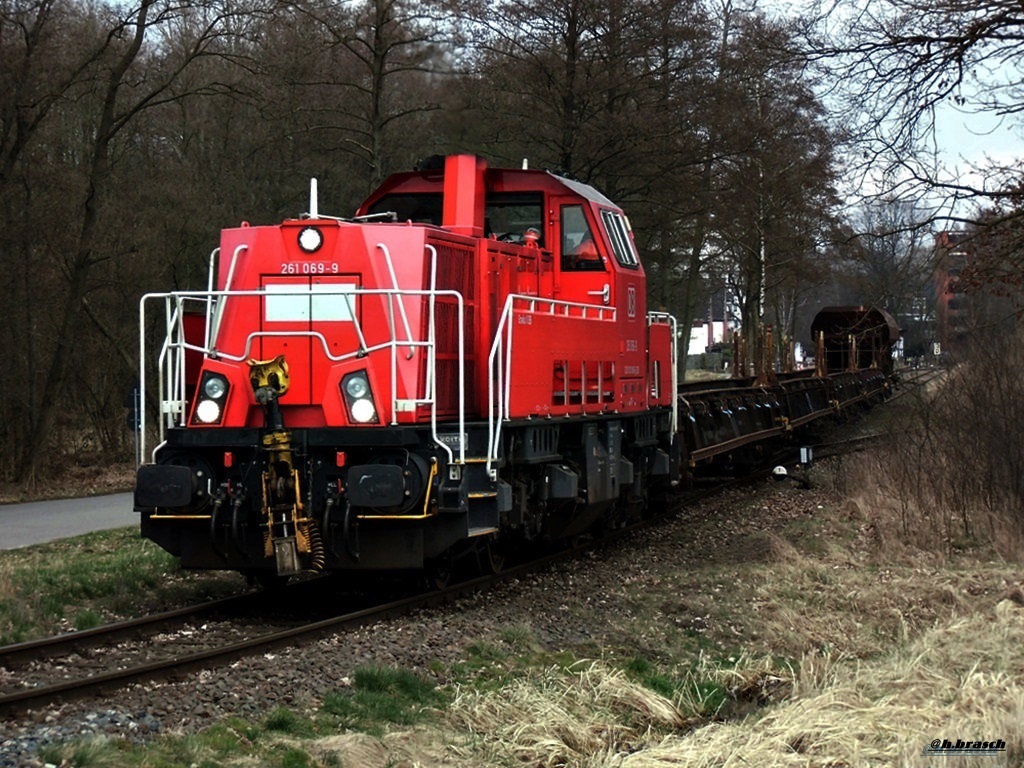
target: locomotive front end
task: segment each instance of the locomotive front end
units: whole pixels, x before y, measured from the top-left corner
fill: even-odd
[[[142,307],[142,352],[159,406],[157,444],[137,473],[135,505],[142,517],[142,534],[181,558],[183,567],[239,570],[263,580],[328,569],[366,567],[394,569],[422,567],[426,554],[421,530],[393,525],[430,515],[439,464],[447,464],[453,456],[436,434],[437,418],[463,412],[465,387],[448,388],[438,397],[437,376],[460,377],[466,366],[461,318],[464,312],[462,292],[439,286],[438,249],[450,251],[460,245],[432,243],[427,227],[310,217],[271,227],[241,227],[223,232],[220,248],[212,256],[208,291],[144,296]],[[154,350],[147,340],[153,305],[161,305],[164,340]],[[438,344],[438,324],[446,326],[445,342]],[[439,280],[459,276],[449,268]]]

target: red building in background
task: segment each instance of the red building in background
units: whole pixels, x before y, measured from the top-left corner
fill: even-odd
[[[969,241],[970,234],[961,230],[939,232],[936,236],[935,250],[936,328],[937,354],[954,354],[963,349],[967,334],[973,323],[973,308],[971,298],[960,281],[961,272],[971,261],[974,246]]]

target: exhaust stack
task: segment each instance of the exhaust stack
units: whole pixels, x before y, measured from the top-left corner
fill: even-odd
[[[445,158],[444,191],[442,225],[454,232],[476,237],[484,237],[485,199],[486,192],[484,177],[486,162],[482,159],[472,155],[452,155]]]

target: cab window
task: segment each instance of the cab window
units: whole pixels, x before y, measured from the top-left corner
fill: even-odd
[[[639,259],[635,249],[628,221],[622,214],[609,210],[602,210],[601,213],[603,222],[616,259],[623,267],[637,268],[639,264]]]
[[[566,205],[561,207],[561,264],[563,270],[572,271],[604,270],[604,265],[597,247],[593,232],[588,222],[582,205]]]
[[[534,229],[539,233],[540,239],[538,245],[543,248],[543,197],[541,193],[493,193],[487,196],[485,204],[485,236],[492,236],[501,241],[522,244],[526,241],[524,237],[527,230]]]

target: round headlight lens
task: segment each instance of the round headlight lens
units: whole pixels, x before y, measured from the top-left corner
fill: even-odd
[[[206,395],[211,398],[216,399],[220,399],[226,393],[227,387],[227,382],[222,377],[216,376],[212,376],[206,379],[203,389]]]
[[[359,423],[367,423],[372,421],[376,417],[374,405],[370,399],[358,399],[351,406],[351,411],[353,419]]]
[[[323,244],[323,236],[319,229],[312,227],[307,227],[302,229],[298,236],[298,243],[301,249],[307,253],[312,253],[320,249]]]
[[[361,376],[353,376],[348,378],[345,384],[346,391],[349,396],[356,399],[363,398],[368,394],[369,388],[367,380]]]
[[[196,417],[198,421],[207,424],[215,423],[219,419],[221,412],[220,406],[213,400],[201,400],[196,409]]]

